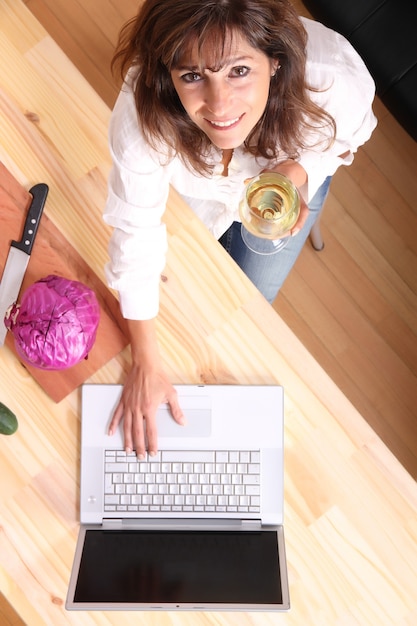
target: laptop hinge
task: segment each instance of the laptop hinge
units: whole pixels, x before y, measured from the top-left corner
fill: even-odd
[[[118,529],[122,528],[123,524],[123,520],[120,518],[121,519],[115,518],[104,518],[102,522],[102,528],[105,529]]]
[[[262,521],[259,519],[243,519],[241,523],[242,529],[254,530],[255,529],[261,529],[262,527]]]
[[[160,527],[174,529],[177,527],[190,528],[207,527],[212,529],[218,527],[219,529],[224,528],[247,530],[257,530],[262,528],[262,523],[260,519],[222,519],[211,518],[207,519],[172,518],[168,519],[164,518],[159,519],[155,518],[129,518],[125,519],[117,518],[104,518],[101,526],[105,530],[116,530],[129,527],[131,528],[138,527],[143,529]]]

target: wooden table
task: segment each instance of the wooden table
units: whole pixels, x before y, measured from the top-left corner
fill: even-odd
[[[0,399],[18,414],[20,425],[16,435],[0,438],[0,589],[29,626],[155,624],[345,626],[411,626],[417,623],[417,485],[287,327],[222,250],[188,208],[172,192],[166,217],[170,247],[158,328],[164,363],[173,383],[281,383],[285,389],[285,528],[292,608],[288,614],[132,613],[66,613],[64,603],[78,528],[79,446],[80,417],[79,389],[72,392],[58,404],[52,401],[6,346],[0,350]],[[51,188],[45,212],[102,281],[109,231],[101,220],[109,162],[106,139],[109,111],[19,0],[0,0],[0,160],[26,188],[37,182],[47,182]],[[91,382],[122,382],[130,358],[127,347],[92,376]]]

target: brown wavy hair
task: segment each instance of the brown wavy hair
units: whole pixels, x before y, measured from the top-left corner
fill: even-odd
[[[311,100],[309,92],[314,91],[305,80],[307,34],[293,7],[288,0],[145,0],[137,16],[125,24],[121,31],[118,44],[112,62],[112,70],[125,80],[128,71],[132,78],[138,119],[147,141],[157,150],[161,143],[167,146],[171,154],[178,154],[184,162],[199,173],[207,173],[211,170],[204,159],[212,144],[204,132],[193,123],[182,106],[171,78],[171,70],[177,67],[182,56],[196,41],[201,55],[205,47],[209,49],[216,65],[220,69],[226,41],[230,41],[230,34],[238,34],[244,37],[251,46],[267,55],[270,59],[279,61],[281,67],[271,79],[268,101],[263,115],[245,141],[245,147],[251,154],[273,160],[282,152],[294,159],[307,146],[305,138],[312,131],[322,133],[326,148],[335,137],[335,122],[330,115]]]

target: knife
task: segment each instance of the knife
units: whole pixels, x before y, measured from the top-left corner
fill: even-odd
[[[31,188],[29,192],[32,196],[32,200],[28,212],[24,226],[23,235],[20,241],[12,240],[10,248],[4,269],[0,286],[0,346],[4,345],[7,329],[4,323],[4,319],[7,309],[16,302],[19,294],[32,249],[49,189],[47,185],[43,183],[39,183]]]

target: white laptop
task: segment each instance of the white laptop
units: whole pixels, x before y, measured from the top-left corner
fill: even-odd
[[[124,453],[122,429],[111,437],[106,432],[122,389],[120,385],[87,385],[82,386],[82,403],[80,529],[66,603],[66,609],[91,610],[203,610],[283,611],[290,609],[283,527],[283,389],[279,386],[195,385],[176,386],[180,403],[186,418],[186,426],[177,425],[164,404],[157,413],[159,455],[140,461],[134,453]]]

